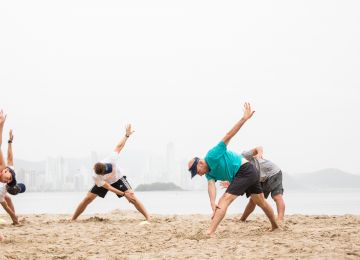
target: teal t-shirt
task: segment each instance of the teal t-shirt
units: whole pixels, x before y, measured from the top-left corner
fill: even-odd
[[[242,155],[236,153],[228,150],[226,144],[221,140],[215,147],[208,151],[207,155],[204,158],[209,167],[209,172],[205,175],[208,180],[226,180],[231,182],[238,171],[241,165]]]

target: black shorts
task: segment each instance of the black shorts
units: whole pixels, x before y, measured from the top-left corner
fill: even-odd
[[[247,162],[240,167],[233,180],[230,184],[226,191],[228,193],[233,194],[231,195],[242,196],[245,192],[247,197],[248,197],[252,194],[260,194],[263,192],[261,187],[260,180],[259,182],[260,175],[258,171],[255,166],[248,162]]]
[[[267,179],[266,181],[261,183],[262,188],[264,193],[265,198],[267,198],[271,192],[271,197],[273,197],[279,194],[281,194],[282,195],[284,191],[282,184],[282,173],[281,171]]]
[[[130,185],[126,179],[126,176],[121,177],[119,180],[112,184],[110,185],[113,187],[119,190],[124,192],[130,189],[132,189]],[[92,193],[97,195],[102,198],[104,198],[106,195],[108,191],[107,189],[103,187],[99,187],[96,185],[94,185],[90,191]],[[123,195],[120,195],[116,194],[119,198],[123,197]]]

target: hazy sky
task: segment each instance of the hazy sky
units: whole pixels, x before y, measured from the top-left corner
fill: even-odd
[[[15,157],[30,160],[43,160],[48,156],[85,157],[93,150],[103,152],[110,150],[124,133],[124,125],[131,121],[136,131],[125,149],[164,154],[167,142],[175,142],[177,158],[189,158],[195,155],[203,156],[207,150],[217,143],[242,115],[242,106],[245,101],[251,102],[256,113],[232,141],[229,148],[240,152],[260,144],[264,146],[265,156],[275,162],[284,170],[291,173],[304,172],[333,166],[360,175],[359,153],[360,141],[360,30],[359,1],[182,1],[47,1],[0,1],[0,105],[8,114],[5,132],[11,127],[15,131]]]

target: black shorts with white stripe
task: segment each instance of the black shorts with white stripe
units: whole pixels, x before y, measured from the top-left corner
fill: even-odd
[[[119,180],[112,184],[110,185],[113,187],[119,190],[124,192],[130,189],[132,189],[129,183],[126,178],[126,176],[121,177]],[[104,198],[106,195],[108,191],[107,189],[103,187],[99,187],[96,185],[94,185],[90,191],[92,193],[97,195],[102,198]],[[120,195],[116,194],[119,198],[123,197],[123,195]]]

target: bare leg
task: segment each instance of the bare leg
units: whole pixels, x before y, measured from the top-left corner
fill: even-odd
[[[283,198],[284,197],[280,194],[273,196],[273,200],[275,201],[277,207],[278,217],[278,221],[281,222],[282,222],[284,218],[285,208],[285,204]]]
[[[139,212],[144,216],[147,221],[150,221],[150,217],[147,211],[144,206],[140,201],[135,195],[136,194],[131,194],[130,199],[128,197],[127,200],[131,203],[132,203]]]
[[[250,198],[248,203],[240,219],[240,221],[241,221],[245,222],[248,217],[254,210],[256,206],[256,205],[252,200],[251,198]]]
[[[97,196],[97,195],[90,192],[88,192],[84,199],[81,201],[76,210],[72,218],[73,221],[77,219],[78,217],[86,208]]]
[[[218,205],[219,208],[216,209],[213,216],[210,226],[207,232],[208,235],[213,235],[217,227],[224,217],[226,213],[228,206],[238,197],[229,193],[224,193],[222,197],[220,199]]]
[[[270,221],[272,226],[272,230],[274,230],[278,228],[278,226],[275,219],[274,213],[271,207],[265,199],[263,193],[259,194],[251,194],[251,198],[255,204],[259,206],[264,212]]]

